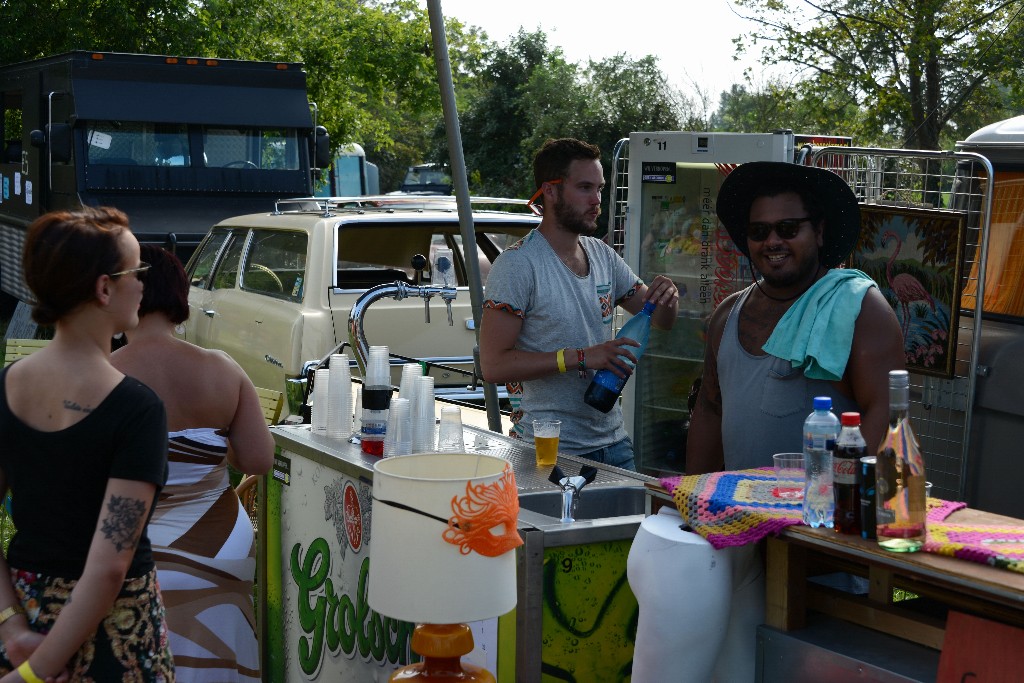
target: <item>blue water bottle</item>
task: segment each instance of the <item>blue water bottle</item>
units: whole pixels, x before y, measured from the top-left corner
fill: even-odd
[[[832,529],[834,525],[833,458],[837,438],[841,428],[839,419],[831,412],[832,398],[825,396],[814,397],[813,404],[814,411],[806,418],[804,425],[804,464],[806,477],[803,504],[803,522],[812,527],[824,526]]]
[[[605,413],[609,412],[614,406],[628,378],[619,377],[609,369],[598,370],[584,396],[584,401],[589,405]],[[631,339],[639,343],[639,347],[628,347],[638,361],[645,349],[650,335],[651,316],[657,304],[651,302],[647,302],[639,312],[624,325],[616,336],[616,339]],[[618,356],[631,365],[624,356]]]

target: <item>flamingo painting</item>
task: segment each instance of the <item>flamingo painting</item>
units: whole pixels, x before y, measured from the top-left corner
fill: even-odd
[[[902,247],[902,241],[896,233],[890,230],[883,234],[881,240],[881,246],[885,248],[890,239],[895,241],[895,248],[886,265],[886,277],[890,288],[896,297],[902,310],[901,325],[904,339],[907,339],[910,326],[910,304],[920,301],[926,301],[934,313],[936,309],[936,304],[933,298],[917,278],[907,273],[900,273],[894,277],[892,271],[893,265]]]

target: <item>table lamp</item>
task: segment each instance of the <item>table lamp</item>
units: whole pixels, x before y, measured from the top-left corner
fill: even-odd
[[[412,648],[424,660],[394,671],[390,681],[458,681],[495,683],[494,675],[481,668],[460,660],[474,648],[472,634],[466,623],[501,616],[516,606],[516,562],[514,549],[523,543],[516,527],[519,507],[517,486],[510,463],[499,457],[482,454],[450,453],[427,453],[383,459],[374,468],[368,599],[370,607],[381,615],[418,624],[412,636]]]

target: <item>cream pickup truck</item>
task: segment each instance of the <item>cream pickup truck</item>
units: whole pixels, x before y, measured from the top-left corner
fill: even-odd
[[[348,338],[348,317],[354,303],[371,286],[396,282],[430,284],[432,253],[439,248],[451,248],[458,285],[452,308],[453,325],[449,327],[446,306],[439,296],[430,301],[430,323],[425,322],[424,298],[380,299],[366,310],[363,325],[367,343],[388,346],[391,353],[426,361],[440,391],[466,392],[475,338],[463,244],[454,197],[388,196],[341,199],[315,198],[279,201],[274,212],[233,217],[214,225],[187,265],[190,315],[183,338],[204,347],[224,350],[242,366],[256,386],[288,391],[289,380],[301,378],[307,362],[319,360]],[[468,256],[478,259],[484,279],[495,256],[534,228],[540,220],[509,200],[474,200],[472,212],[477,245]],[[427,266],[420,274],[412,267],[416,254],[426,257]],[[297,411],[292,391],[286,413]]]

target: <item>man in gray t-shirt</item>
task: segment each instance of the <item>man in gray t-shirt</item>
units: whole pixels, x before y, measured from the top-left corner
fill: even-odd
[[[561,419],[560,452],[634,470],[632,446],[624,429],[620,406],[605,414],[585,404],[582,398],[596,370],[608,369],[627,377],[636,359],[630,351],[635,342],[612,338],[613,308],[618,305],[635,315],[647,300],[658,304],[651,321],[661,329],[670,329],[678,313],[678,290],[671,280],[659,274],[647,287],[609,246],[590,236],[596,231],[604,180],[599,148],[578,140],[568,138],[547,141],[533,160],[537,191],[531,202],[543,195],[545,209],[540,226],[497,258],[491,269],[486,286],[480,341],[482,370],[486,381],[508,383],[513,409],[514,435],[531,440],[533,419]]]

